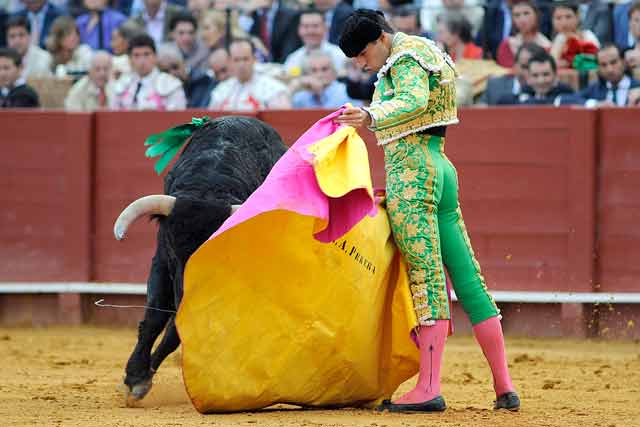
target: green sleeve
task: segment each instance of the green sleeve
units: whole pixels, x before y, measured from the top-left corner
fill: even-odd
[[[394,91],[392,99],[372,103],[367,109],[373,119],[372,130],[380,130],[402,124],[412,120],[426,111],[429,98],[429,74],[412,56],[404,56],[395,62],[389,72]]]

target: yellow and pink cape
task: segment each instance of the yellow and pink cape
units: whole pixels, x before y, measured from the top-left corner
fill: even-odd
[[[333,120],[339,111],[319,121],[302,136],[277,163],[263,184],[190,259],[185,270],[184,296],[175,321],[183,344],[183,375],[188,394],[197,410],[203,413],[249,410],[266,407],[276,403],[288,403],[306,406],[370,406],[391,395],[399,385],[418,371],[418,352],[409,334],[417,324],[404,267],[394,245],[385,210],[375,204],[371,181],[366,146],[353,128],[336,125]]]

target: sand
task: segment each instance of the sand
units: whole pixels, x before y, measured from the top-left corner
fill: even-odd
[[[25,329],[0,328],[0,426],[193,426],[204,425],[227,426],[365,426],[369,427],[414,426],[580,426],[628,427],[640,425],[640,342],[585,341],[549,339],[508,339],[507,346],[512,374],[524,405],[518,414],[491,410],[493,396],[488,368],[478,347],[471,337],[453,336],[447,345],[443,370],[443,393],[450,409],[438,414],[381,414],[366,410],[306,410],[281,406],[257,412],[225,415],[201,415],[192,407],[183,387],[177,353],[169,357],[156,375],[151,393],[135,408],[125,407],[122,385],[124,366],[135,341],[135,329],[73,328]],[[412,387],[412,379],[399,388],[398,394]]]

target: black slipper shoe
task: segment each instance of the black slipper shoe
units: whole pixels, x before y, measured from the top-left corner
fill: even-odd
[[[518,396],[516,392],[507,392],[498,397],[494,405],[494,409],[497,410],[502,409],[506,409],[512,411],[518,411],[520,407],[520,401]]]
[[[440,412],[446,410],[446,403],[442,396],[438,396],[426,402],[410,404],[395,404],[388,400],[384,400],[381,405],[376,408],[379,411],[400,412]]]

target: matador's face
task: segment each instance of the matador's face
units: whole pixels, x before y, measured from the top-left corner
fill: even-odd
[[[376,72],[380,70],[387,60],[390,54],[390,50],[383,41],[387,35],[384,31],[380,37],[372,42],[368,43],[364,50],[358,55],[353,58],[353,60],[358,67],[367,72]]]

